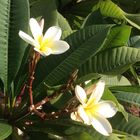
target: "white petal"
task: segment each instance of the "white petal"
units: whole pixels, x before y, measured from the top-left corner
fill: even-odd
[[[112,117],[117,113],[117,109],[115,104],[113,102],[109,101],[103,101],[99,102],[97,105],[93,106],[95,107],[95,112],[96,112],[106,118],[108,118]]]
[[[35,47],[34,50],[38,52],[43,56],[47,56],[51,54],[52,52],[53,51],[49,48],[44,52],[40,51],[39,49]]]
[[[45,52],[43,52],[44,54],[44,56],[48,56],[52,54],[52,49],[51,48],[47,48]]]
[[[72,120],[76,121],[77,120],[77,116],[75,112],[72,112],[70,116]]]
[[[84,122],[85,124],[90,125],[91,125],[91,122],[89,118],[84,110],[84,108],[80,105],[78,108],[78,114]]]
[[[60,28],[56,26],[53,26],[49,28],[46,32],[43,39],[43,42],[47,42],[46,41],[48,42],[51,41],[58,41],[60,39],[62,32]]]
[[[92,103],[97,104],[95,103],[99,103],[98,102],[101,98],[103,94],[104,90],[105,84],[103,81],[99,81],[96,85],[96,86],[91,95],[88,101],[87,105],[88,105]]]
[[[96,116],[92,118],[92,125],[97,131],[103,135],[108,136],[109,136],[110,133],[112,133],[112,128],[108,120],[101,116],[96,114]]]
[[[36,41],[38,42],[40,37],[42,36],[42,30],[38,22],[33,18],[31,18],[29,22],[30,28],[33,36]]]
[[[22,31],[19,31],[19,36],[26,42],[32,45],[33,46],[38,46],[37,42],[30,36]]]
[[[71,115],[71,119],[75,121],[82,122],[82,120],[78,114],[77,112],[72,112]]]
[[[78,85],[75,87],[75,93],[77,98],[83,106],[84,105],[86,104],[87,96],[83,88]]]
[[[49,47],[52,49],[52,54],[61,54],[67,51],[69,48],[70,47],[68,43],[64,41],[60,40],[61,41],[55,41],[51,43]]]
[[[42,56],[43,54],[39,49],[35,47],[34,50],[41,54]]]
[[[41,21],[39,23],[40,26],[43,33],[44,25],[44,19],[41,19]]]
[[[18,128],[17,127],[17,131],[18,135],[23,136],[24,132],[23,134],[23,131]]]

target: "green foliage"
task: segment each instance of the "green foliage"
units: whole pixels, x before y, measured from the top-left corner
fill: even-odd
[[[30,0],[31,7],[30,9],[31,13],[31,17],[34,17],[40,19],[40,18],[44,18],[45,22],[46,22],[45,26],[45,30],[49,27],[53,25],[57,25],[57,11],[56,7],[55,0],[38,0],[40,1],[36,0]],[[48,7],[47,5],[48,5],[49,5]],[[46,5],[47,7],[46,9]]]
[[[4,123],[4,121],[1,121],[0,124],[0,139],[2,140],[8,137],[12,132],[12,126],[8,125],[10,124]]]
[[[29,15],[28,5],[28,1],[26,0],[20,0],[22,1],[14,0],[1,0],[0,3],[1,10],[0,15],[0,23],[2,24],[0,27],[1,32],[0,39],[1,44],[0,47],[1,52],[0,55],[0,78],[1,78],[3,82],[5,87],[5,91],[7,91],[15,77],[19,69],[22,59],[25,50],[26,44],[19,38],[18,34],[19,30],[23,30],[23,31],[27,32],[28,26],[27,27]]]
[[[135,18],[133,14],[129,14],[125,12],[118,6],[110,0],[99,0],[98,4],[94,6],[92,10],[94,11],[99,9],[102,15],[108,17],[112,17],[112,18],[126,21],[133,26],[139,29],[140,29],[140,28],[139,24],[138,26],[137,23],[133,22],[133,19],[135,22],[138,15],[136,16],[135,14]],[[131,20],[129,19],[130,17],[131,19]]]
[[[108,16],[119,19],[123,19],[124,17],[124,12],[120,7],[115,4],[110,0],[99,0],[98,4],[94,6],[92,10],[94,11],[100,9],[101,14],[105,15],[103,16]]]
[[[118,100],[128,103],[133,104],[139,106],[140,106],[140,87],[134,86],[117,86],[119,87],[115,86],[117,87],[111,87],[111,89]]]
[[[86,0],[82,1],[74,0],[18,0],[0,0],[0,121],[0,140],[20,140],[27,139],[31,140],[36,139],[61,140],[65,139],[72,140],[122,140],[140,140],[140,118],[135,116],[135,111],[139,111],[140,103],[140,35],[140,22],[139,18],[140,6],[139,1],[127,0]],[[87,89],[93,86],[99,80],[104,80],[106,83],[104,94],[102,97],[103,100],[110,100],[116,104],[119,112],[116,116],[110,119],[113,129],[113,133],[108,137],[102,135],[95,131],[93,127],[70,119],[70,113],[77,109],[79,103],[75,95],[74,87],[78,84]],[[29,17],[36,18],[38,22],[43,17],[45,21],[43,33],[51,26],[59,26],[62,30],[62,34],[61,39],[65,41],[70,45],[70,49],[66,53],[59,55],[53,55],[45,57],[42,56],[32,67],[36,68],[35,71],[32,70],[31,65],[35,59],[34,51],[32,46],[28,45],[20,38],[18,34],[20,29],[28,34]],[[33,102],[35,107],[43,107],[34,111],[34,107],[31,102],[32,98],[31,93],[33,92]],[[127,106],[136,106],[135,110],[131,111]],[[23,136],[18,133],[18,128],[23,131]],[[90,80],[87,85],[86,80]],[[40,121],[40,117],[44,119]]]
[[[89,60],[83,65],[82,65],[80,69],[81,71],[80,76],[83,75],[81,76],[91,73],[96,73],[110,75],[114,75],[121,74],[127,70],[131,64],[133,64],[140,60],[139,55],[140,57],[139,53],[140,53],[139,49],[128,47],[122,46],[124,47],[119,47],[106,50],[99,53],[95,56],[93,57]]]
[[[129,135],[138,136],[137,140],[139,138],[140,134],[140,130],[139,125],[140,119],[137,117],[130,115],[129,114],[128,121],[127,123],[126,120],[123,118],[122,117],[119,113],[117,116],[116,114],[116,116],[112,121],[113,128],[123,132],[126,133],[128,133],[128,137]]]
[[[65,54],[59,57],[57,55],[55,58],[55,56],[48,58],[51,60],[42,60],[42,62],[38,65],[39,71],[37,68],[37,74],[39,74],[37,78],[39,78],[36,80],[40,80],[46,76],[46,78],[41,81],[36,81],[40,83],[34,83],[36,84],[35,87],[39,90],[41,89],[45,82],[49,85],[59,84],[57,83],[64,79],[64,78],[69,77],[70,73],[71,73],[77,69],[78,67],[92,56],[93,56],[103,47],[105,38],[108,33],[111,26],[92,26],[84,29],[82,29],[72,34],[65,39],[70,45],[71,47],[69,51]],[[96,42],[97,39],[100,42]],[[49,70],[48,67],[47,67],[49,64]],[[38,85],[39,87],[39,88],[37,87]],[[41,83],[40,85],[38,84]]]

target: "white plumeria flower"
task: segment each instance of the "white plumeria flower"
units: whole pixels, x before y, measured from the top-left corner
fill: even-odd
[[[32,34],[34,38],[34,39],[30,36],[22,31],[19,31],[19,36],[25,41],[33,46],[34,46],[34,50],[40,53],[41,55],[46,56],[50,55],[51,54],[59,54],[63,53],[69,49],[69,44],[67,42],[60,40],[60,39],[62,32],[60,28],[56,26],[53,26],[48,29],[44,35],[44,37],[42,32],[43,30],[44,24],[44,20],[41,21],[40,26],[39,23],[33,18],[31,18],[29,22],[30,27]]]
[[[74,119],[72,120],[83,122],[88,125],[92,125],[98,132],[106,136],[109,136],[110,133],[112,133],[112,128],[109,122],[106,118],[108,118],[112,117],[116,114],[117,110],[116,105],[111,101],[106,101],[100,100],[103,94],[104,90],[105,83],[103,81],[99,81],[96,85],[96,86],[93,91],[88,100],[87,97],[86,93],[83,88],[77,85],[75,89],[76,96],[80,102],[81,104],[80,106],[79,104],[77,111],[71,113],[71,119]]]

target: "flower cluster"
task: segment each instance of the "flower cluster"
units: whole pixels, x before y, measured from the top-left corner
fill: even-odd
[[[31,18],[29,22],[30,27],[32,34],[34,38],[34,39],[30,36],[22,31],[19,31],[19,36],[25,41],[33,46],[34,46],[34,50],[40,53],[41,55],[46,56],[50,55],[51,54],[59,54],[63,53],[69,49],[69,44],[67,42],[60,40],[60,39],[62,32],[60,28],[56,26],[53,26],[48,29],[44,35],[43,37],[43,35],[44,21],[43,19],[40,24],[33,18]]]
[[[106,136],[108,136],[111,132],[112,134],[112,128],[109,122],[106,118],[109,118],[115,115],[117,111],[117,109],[115,105],[112,101],[106,101],[100,100],[103,94],[104,90],[105,83],[103,81],[99,81],[96,85],[96,86],[93,91],[89,98],[90,99],[87,99],[87,95],[83,88],[77,85],[75,89],[75,93],[77,98],[80,102],[81,103],[78,107],[76,112],[71,113],[71,117],[73,120],[82,122],[88,125],[92,125],[98,132]]]

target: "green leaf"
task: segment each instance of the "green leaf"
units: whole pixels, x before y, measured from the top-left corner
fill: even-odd
[[[133,15],[126,13],[118,6],[110,0],[99,0],[98,4],[93,7],[93,11],[97,10],[99,9],[102,15],[107,17],[111,17],[112,18],[126,21],[131,25],[135,27],[140,30],[140,26],[139,25],[135,23],[135,20],[133,23],[133,18],[134,18],[135,14],[134,17]],[[132,15],[133,17],[132,19]]]
[[[64,7],[63,8],[61,4],[59,5],[60,9],[59,7],[60,14],[61,12],[66,18],[71,26],[73,30],[77,30],[77,29],[81,28],[81,26],[85,17],[89,14],[89,11],[90,13],[93,6],[97,0],[96,1],[94,0],[90,0],[89,2],[89,0],[77,2],[73,0],[70,1],[73,1]],[[62,0],[64,1],[66,0]]]
[[[31,140],[40,140],[38,139],[43,140],[53,140],[48,138],[48,134],[40,132],[29,132],[28,135],[29,136]]]
[[[79,75],[81,76],[85,76],[87,74],[92,73],[96,73],[110,75],[115,75],[120,74],[127,70],[129,67],[131,65],[135,63],[140,60],[140,50],[136,48],[127,47],[123,46],[124,47],[113,48],[106,50],[103,51],[99,53],[95,56],[91,57],[91,59],[89,60],[81,66]]]
[[[140,14],[131,14],[125,13],[126,18],[132,21],[133,22],[132,26],[134,23],[138,26],[140,25]]]
[[[140,139],[140,124],[139,126],[140,122],[140,118],[134,116],[129,114],[128,120],[126,123],[126,120],[121,116],[123,115],[119,114],[117,115],[112,119],[111,120],[112,124],[111,122],[113,128],[122,132],[127,133],[128,137],[130,135],[135,136],[139,136],[138,138]]]
[[[96,11],[92,12],[85,18],[81,27],[82,28],[87,27],[85,26],[90,26],[94,24],[94,25],[97,24],[104,24],[102,23],[107,24],[104,19],[100,12],[99,11],[99,10]]]
[[[128,23],[136,28],[140,30],[140,26],[133,22],[127,18],[125,18]]]
[[[107,76],[105,75],[101,77],[101,80],[105,81],[105,82],[107,86],[119,86],[126,85],[130,85],[130,81],[129,83],[128,79],[121,75],[113,76]]]
[[[140,48],[140,36],[138,35],[136,36],[134,36],[129,39],[128,45],[131,47]]]
[[[113,93],[116,97],[118,100],[132,104],[139,106],[140,106],[140,87],[136,86],[115,86],[117,87],[113,87],[109,88],[113,91]]]
[[[58,135],[63,136],[67,139],[70,140],[68,139],[72,140],[71,138],[78,134],[81,135],[86,135],[81,133],[85,132],[89,139],[90,138],[91,138],[95,140],[118,140],[120,139],[116,136],[118,135],[112,134],[108,137],[106,137],[100,134],[96,131],[94,129],[92,126],[88,126],[77,122],[72,121],[72,120],[65,119],[61,120],[63,119],[59,119],[57,120],[53,120],[45,121],[44,123],[40,123],[27,127],[28,134],[29,133],[31,132],[29,131],[37,132],[50,133]],[[79,138],[78,135],[77,138]],[[85,140],[83,139],[82,139],[80,140]]]
[[[8,137],[12,132],[12,126],[11,126],[7,124],[8,123],[0,122],[0,140],[2,140]]]
[[[108,34],[107,40],[105,44],[104,49],[111,48],[118,46],[122,46],[126,45],[126,44],[129,39],[131,31],[131,27],[126,25],[120,25],[122,26],[117,26],[112,28],[109,35]]]
[[[99,0],[98,4],[93,7],[92,11],[98,10],[99,9],[102,15],[109,17],[121,19],[124,19],[124,13],[125,13],[120,7],[115,4],[110,0]]]
[[[129,39],[131,31],[131,27],[126,25],[122,25],[120,26],[115,26],[111,29],[110,33],[107,38],[107,40],[105,44],[104,49],[113,47],[126,45],[126,44]],[[93,16],[95,15],[92,15],[94,12],[92,14],[91,12],[91,17],[89,16],[86,20],[84,24],[83,25],[84,27],[88,25],[87,24],[93,23],[92,22],[93,19],[93,21],[97,20],[92,17]],[[89,18],[93,18],[91,19]]]
[[[22,30],[26,32],[28,31],[28,26],[29,11],[28,0],[1,0],[0,3],[1,12],[0,13],[0,24],[1,22],[0,31],[0,51],[1,49],[0,58],[0,77],[2,80],[5,86],[5,90],[7,90],[12,81],[15,77],[19,69],[26,46],[25,42],[20,39],[18,35],[19,30]]]
[[[113,86],[109,88],[113,91],[116,91],[121,92],[119,91],[128,92],[133,93],[131,92],[136,93],[140,93],[140,87],[138,86],[134,86],[130,85],[132,86],[129,85],[125,86]]]
[[[113,122],[113,120],[115,121],[113,124],[113,127],[116,128],[116,129],[112,131],[116,133],[109,134],[111,135],[107,137],[102,135],[96,131],[95,130],[92,126],[85,125],[81,123],[77,122],[67,119],[60,119],[54,120],[44,121],[44,123],[36,123],[31,126],[27,126],[26,129],[27,133],[46,133],[46,134],[50,133],[54,135],[64,137],[64,139],[73,140],[79,139],[82,140],[92,140],[90,139],[97,140],[128,140],[128,138],[131,140],[139,140],[140,137],[138,137],[132,133],[127,133],[127,131],[118,131],[116,127],[116,122],[118,126],[119,124],[116,119],[115,117],[114,119],[110,120]],[[121,120],[122,118],[124,122],[126,122],[125,119],[121,117]],[[120,121],[120,118],[117,119]],[[130,117],[129,115],[129,119],[130,121]],[[138,123],[137,125],[139,125]],[[132,129],[131,131],[133,131]],[[134,129],[134,126],[133,127]]]
[[[54,107],[59,109],[63,109],[70,99],[71,98],[73,97],[71,93],[68,92],[64,94],[63,93],[61,94],[60,92],[60,95],[54,99],[49,102],[54,106]]]
[[[58,15],[57,14],[58,18],[58,26],[62,29],[62,33],[63,33],[61,38],[64,39],[65,38],[73,32],[68,22],[67,23],[67,19],[63,17],[60,13],[57,13]]]
[[[96,2],[97,4],[97,0],[89,0],[91,1],[87,0],[89,1],[85,0],[87,1],[82,1],[78,3],[73,4],[70,8],[69,4],[68,7],[64,7],[68,9],[64,9],[66,10],[65,14],[67,17],[68,20],[70,18],[67,16],[71,15],[75,16],[74,15],[76,16],[85,17],[91,12],[92,8],[95,4]],[[62,13],[64,12],[63,10]]]
[[[71,3],[73,1],[71,0],[66,0],[68,1],[64,0],[59,0],[61,1],[58,1],[60,6],[63,7]],[[57,0],[56,1],[57,3]]]
[[[103,47],[104,41],[106,37],[109,32],[110,28],[110,26],[92,26],[78,31],[69,36],[66,40],[70,45],[70,49],[64,54],[60,56],[52,56],[48,57],[47,62],[45,58],[38,66],[37,73],[39,74],[37,78],[36,76],[36,82],[35,87],[39,86],[43,86],[43,85],[45,81],[47,85],[55,85],[59,83],[60,84],[61,79],[64,84],[64,78],[68,78],[71,72],[72,73],[76,69],[83,63],[92,56],[93,56]],[[42,83],[39,85],[40,81]],[[44,79],[43,80],[43,81],[40,80]]]
[[[30,1],[31,6],[30,11],[31,9],[31,17],[40,18],[38,19],[43,18],[44,18],[45,22],[44,32],[45,31],[51,26],[56,25],[57,25],[57,13],[55,0],[38,0],[35,2]]]
[[[67,31],[71,32],[72,30],[68,22],[67,23],[67,19],[63,17],[59,12],[58,15],[58,24],[62,30],[63,33],[63,31]]]

